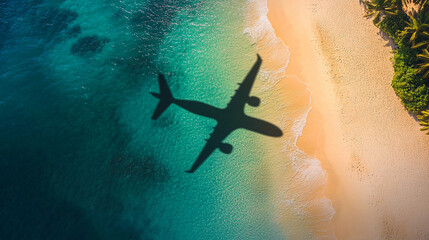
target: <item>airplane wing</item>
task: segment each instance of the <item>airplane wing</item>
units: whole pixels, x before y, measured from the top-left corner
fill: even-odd
[[[232,97],[230,103],[229,101],[228,107],[239,109],[244,109],[244,105],[245,105],[247,101],[255,80],[260,67],[262,63],[262,60],[258,53],[257,58],[257,60],[250,71],[245,78],[242,83],[239,83],[240,86],[236,91],[235,95]]]
[[[228,128],[223,128],[223,126],[220,126],[219,123],[214,127],[214,131],[209,135],[211,135],[207,142],[202,151],[195,162],[194,163],[190,170],[189,170],[185,172],[191,173],[195,172],[198,168],[201,164],[202,165],[205,160],[222,144],[222,141],[233,131]]]

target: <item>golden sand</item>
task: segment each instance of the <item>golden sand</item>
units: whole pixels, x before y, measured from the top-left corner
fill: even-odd
[[[278,35],[290,49],[290,61],[285,75],[296,76],[307,83],[312,93],[312,106],[303,135],[298,142],[300,149],[322,161],[322,166],[327,172],[328,181],[325,193],[332,202],[336,213],[333,220],[336,235],[338,239],[429,239],[429,137],[420,132],[418,123],[404,108],[390,85],[393,74],[392,64],[390,60],[392,48],[390,41],[383,36],[370,20],[363,17],[364,11],[358,0],[268,0],[268,17]],[[332,226],[328,224],[319,225],[321,232],[331,230]]]

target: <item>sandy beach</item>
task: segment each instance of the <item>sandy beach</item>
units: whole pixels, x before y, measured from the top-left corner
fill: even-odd
[[[371,19],[364,18],[364,9],[359,0],[301,0],[268,0],[268,17],[276,33],[288,47],[291,55],[286,72],[286,76],[295,76],[308,84],[312,94],[312,107],[302,136],[298,142],[299,148],[320,160],[328,178],[325,194],[332,201],[335,212],[333,223],[335,235],[338,239],[429,239],[429,233],[429,142],[429,137],[419,131],[418,122],[405,109],[390,85],[393,76],[391,43],[372,23]],[[319,232],[330,230],[321,228]],[[322,225],[327,228],[333,227]]]

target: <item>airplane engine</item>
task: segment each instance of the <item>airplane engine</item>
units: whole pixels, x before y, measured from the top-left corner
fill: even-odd
[[[253,97],[249,97],[247,102],[250,106],[254,107],[258,107],[260,104],[260,99],[258,97],[252,96]]]
[[[226,154],[230,154],[232,152],[233,148],[234,147],[230,144],[226,143],[221,143],[220,147],[219,148],[222,153]]]

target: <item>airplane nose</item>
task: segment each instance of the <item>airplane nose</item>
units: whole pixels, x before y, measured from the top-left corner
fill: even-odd
[[[283,136],[283,132],[280,130],[282,129],[276,128],[276,131],[274,133],[274,137],[279,137]]]

